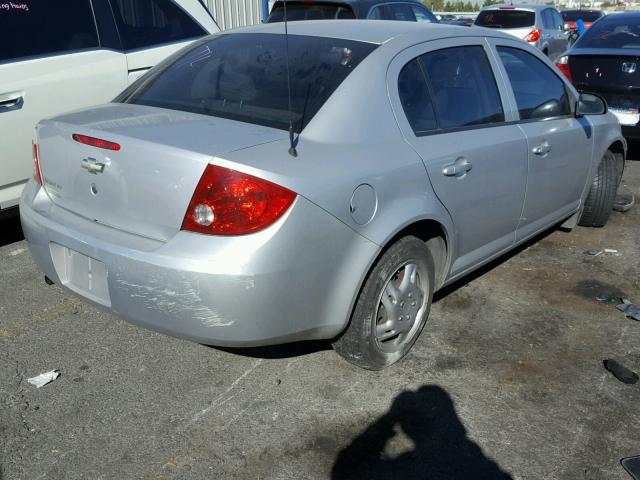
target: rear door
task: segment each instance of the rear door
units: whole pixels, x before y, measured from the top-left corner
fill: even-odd
[[[0,9],[0,97],[0,128],[2,143],[0,150],[0,208],[16,205],[23,186],[32,173],[32,142],[35,124],[41,119],[68,111],[109,101],[126,86],[126,60],[123,54],[113,50],[111,45],[103,47],[101,41],[113,40],[106,31],[98,33],[94,20],[94,12],[90,0],[50,0],[41,2],[19,3],[7,3],[8,9]]]
[[[201,10],[206,13],[203,6],[195,0],[183,0],[179,1],[169,0],[110,0],[116,24],[122,44],[126,54],[128,69],[129,83],[140,77],[149,69],[174,52],[198,38],[218,30],[212,18],[201,15],[196,20],[194,10]]]
[[[524,200],[527,169],[526,138],[518,126],[509,124],[513,114],[512,108],[503,104],[504,85],[501,78],[494,77],[495,61],[488,57],[482,38],[460,38],[432,42],[406,50],[391,63],[388,76],[390,95],[400,127],[406,139],[421,157],[434,191],[451,215],[455,228],[455,258],[451,274],[458,275],[491,256],[510,247],[513,243]]]
[[[515,42],[495,40],[504,75],[509,81],[514,101],[518,108],[519,118],[518,126],[526,134],[528,145],[528,177],[526,199],[517,237],[522,239],[561,220],[577,210],[590,167],[593,143],[592,127],[586,117],[576,118],[572,111],[575,98],[558,74],[547,64],[535,55],[523,49]]]

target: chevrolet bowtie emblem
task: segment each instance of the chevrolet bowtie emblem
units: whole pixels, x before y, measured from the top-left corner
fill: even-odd
[[[94,158],[89,157],[81,160],[81,167],[86,170],[90,173],[95,174],[102,173],[104,169],[105,165],[104,163],[100,163]]]

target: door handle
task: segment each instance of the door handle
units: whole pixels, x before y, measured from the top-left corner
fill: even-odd
[[[532,152],[536,155],[542,156],[546,156],[551,150],[551,145],[545,140],[540,144],[532,148]]]
[[[454,163],[449,164],[444,167],[442,171],[443,175],[448,176],[458,177],[459,178],[465,176],[472,168],[472,164],[463,157],[459,157]]]
[[[24,97],[22,95],[3,100],[0,100],[0,113],[17,110],[21,109],[24,103]]]

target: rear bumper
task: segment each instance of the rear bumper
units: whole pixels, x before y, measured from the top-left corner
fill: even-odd
[[[298,197],[289,212],[275,224],[262,232],[239,237],[220,237],[181,232],[165,243],[149,240],[94,223],[53,205],[42,188],[29,181],[21,200],[20,213],[24,233],[34,259],[45,274],[65,289],[104,309],[136,324],[174,336],[212,345],[227,346],[253,346],[274,344],[300,340],[333,338],[345,328],[360,285],[379,248],[303,197]],[[103,263],[106,268],[109,302],[96,302],[65,281],[65,276],[52,260],[52,243],[67,248]]]

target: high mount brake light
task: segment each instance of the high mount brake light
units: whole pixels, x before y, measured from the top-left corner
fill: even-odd
[[[558,58],[557,62],[556,60],[556,65],[561,72],[565,75],[570,82],[572,82],[572,78],[570,70],[569,61],[569,56],[565,55]]]
[[[541,35],[541,30],[537,28],[534,28],[531,32],[524,37],[524,41],[531,43],[538,41]]]
[[[34,178],[37,183],[42,186],[43,185],[43,181],[40,167],[39,150],[38,143],[32,142],[33,157],[34,163]]]
[[[72,133],[72,139],[80,143],[88,145],[99,148],[115,151],[119,151],[121,147],[118,143],[111,142],[106,140],[84,135]]]
[[[181,229],[194,232],[217,235],[241,235],[256,232],[271,225],[286,212],[296,198],[296,193],[280,186],[259,178],[233,170],[209,164],[206,168],[195,190],[184,217]]]

